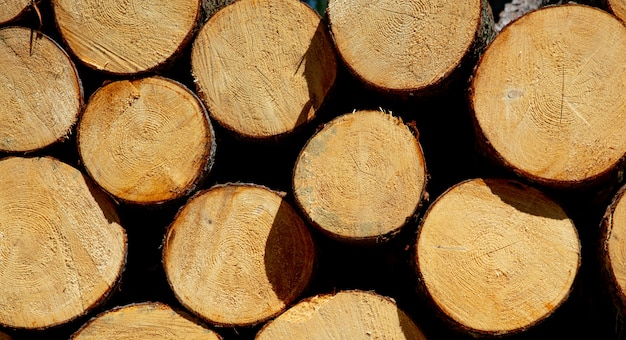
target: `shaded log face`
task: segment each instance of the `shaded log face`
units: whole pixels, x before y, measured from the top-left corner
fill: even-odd
[[[575,227],[562,208],[538,191],[514,181],[504,180],[470,180],[453,187],[436,200],[426,213],[420,228],[416,248],[416,263],[426,289],[437,306],[449,317],[464,328],[481,333],[499,334],[523,330],[552,314],[557,307],[567,298],[580,263],[580,245]]]
[[[610,11],[619,19],[623,22],[626,22],[626,1],[624,0],[606,0],[608,6]]]
[[[12,175],[0,177],[0,210],[0,302],[0,324],[20,328],[43,328],[64,323],[85,313],[101,300],[112,288],[122,270],[126,254],[126,237],[115,212],[104,196],[77,170],[52,158],[14,158],[0,160],[0,173]]]
[[[626,152],[626,135],[622,132],[626,122],[626,98],[622,94],[626,89],[626,69],[620,65],[626,64],[626,27],[611,15],[594,8],[578,5],[547,7],[528,14],[505,28],[496,38],[484,54],[476,70],[471,101],[480,131],[496,152],[501,160],[525,176],[543,183],[572,185],[593,179],[612,170]]]
[[[300,1],[244,0],[237,1],[218,12],[205,24],[194,42],[191,58],[193,74],[201,97],[207,105],[212,118],[231,131],[244,137],[261,139],[287,134],[313,119],[335,79],[337,68],[334,52],[324,24],[318,14]]]
[[[626,306],[626,241],[626,205],[626,200],[624,194],[624,189],[622,189],[615,198],[613,203],[608,209],[604,227],[605,237],[603,244],[602,254],[604,257],[605,264],[610,273],[609,282],[615,293],[617,300],[622,306]]]

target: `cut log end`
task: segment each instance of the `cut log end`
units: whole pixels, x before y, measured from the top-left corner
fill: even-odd
[[[114,196],[126,202],[138,204],[156,204],[182,197],[190,193],[212,165],[215,146],[214,134],[205,109],[197,97],[181,84],[164,78],[151,77],[129,81],[117,81],[104,86],[92,95],[81,118],[78,130],[78,143],[80,155],[87,170],[97,183]]]
[[[615,299],[622,308],[626,308],[626,266],[624,265],[626,262],[626,231],[626,199],[624,195],[626,191],[626,187],[624,187],[616,195],[611,205],[607,208],[607,212],[603,221],[603,242],[601,246],[601,252],[604,263],[609,275],[609,284]]]
[[[60,32],[70,49],[83,63],[96,70],[118,74],[133,74],[154,69],[163,65],[189,42],[191,34],[197,23],[200,11],[200,0],[163,1],[151,2],[132,0],[123,2],[91,0],[52,0],[55,19]]]
[[[308,284],[312,274],[315,252],[314,245],[308,230],[299,216],[281,196],[265,188],[249,185],[227,185],[215,187],[196,196],[178,213],[166,236],[163,255],[164,267],[172,289],[181,303],[201,317],[214,324],[229,326],[241,326],[257,324],[280,313],[301,294]]]
[[[402,121],[388,113],[377,111],[358,111],[335,119],[329,123],[308,142],[298,157],[294,171],[293,185],[296,201],[312,222],[324,232],[332,236],[348,240],[372,240],[397,232],[416,211],[422,199],[426,182],[426,168],[421,148],[416,138]]]
[[[28,7],[31,3],[31,0],[3,0],[0,4],[0,25],[5,24],[14,20],[21,16],[21,15]]]
[[[303,301],[292,307],[277,318],[264,326],[256,336],[255,340],[315,339],[325,340],[340,339],[403,339],[422,340],[426,338],[421,331],[409,317],[390,299],[370,292],[354,291],[343,291],[332,295],[321,295]]]
[[[426,290],[437,307],[454,322],[470,332],[489,334],[503,334],[525,330],[550,315],[568,296],[580,263],[580,246],[576,229],[561,207],[537,190],[513,181],[503,180],[470,180],[453,187],[436,200],[426,213],[419,231],[416,249],[416,264]]]
[[[266,139],[288,134],[312,120],[335,80],[337,69],[334,51],[323,22],[317,13],[301,1],[241,0],[224,7],[207,22],[194,42],[191,56],[192,70],[201,97],[206,103],[212,118],[234,133],[249,139]]]
[[[362,80],[380,89],[391,91],[418,91],[440,83],[460,66],[465,56],[472,52],[472,48],[485,48],[474,44],[481,38],[483,24],[492,15],[487,1],[476,0],[468,1],[417,1],[413,0],[401,1],[386,1],[373,3],[368,0],[330,0],[327,11],[331,29],[338,52],[348,67]]]
[[[19,27],[0,28],[0,65],[8,65],[0,69],[0,76],[3,80],[0,84],[0,151],[11,152],[23,152],[32,151],[45,147],[66,137],[77,120],[83,101],[82,88],[75,67],[67,54],[52,40],[39,32]]]
[[[16,328],[40,329],[64,323],[84,314],[102,300],[114,286],[124,266],[126,255],[126,235],[111,204],[106,199],[78,170],[52,158],[25,158],[11,157],[0,161],[0,173],[10,175],[0,177],[0,212],[0,298],[0,324]]]
[[[222,339],[214,331],[210,330],[191,320],[186,316],[180,314],[167,305],[160,303],[142,303],[112,309],[101,314],[92,319],[70,338],[74,340],[127,339],[183,339],[216,340]]]
[[[626,1],[624,0],[606,0],[608,7],[609,10],[619,19],[623,22],[626,22]]]
[[[626,135],[622,132],[626,122],[626,98],[622,94],[625,89],[626,69],[620,66],[626,64],[626,27],[611,15],[598,9],[581,5],[565,5],[544,8],[528,14],[503,29],[484,54],[476,70],[472,86],[471,102],[478,128],[497,159],[529,179],[555,186],[575,186],[602,178],[613,170],[626,153]]]

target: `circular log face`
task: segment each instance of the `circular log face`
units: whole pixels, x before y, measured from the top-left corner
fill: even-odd
[[[267,138],[288,133],[313,119],[335,79],[337,66],[333,49],[323,22],[317,13],[301,1],[293,0],[282,1],[268,0],[240,0],[227,6],[215,14],[205,25],[194,42],[191,57],[192,69],[201,97],[206,103],[212,118],[228,129],[248,138]]]
[[[314,297],[301,302],[291,308],[274,320],[268,323],[256,336],[255,340],[302,339],[332,340],[337,339],[406,339],[421,340],[426,339],[421,331],[405,313],[391,300],[374,293],[358,291],[345,291],[330,295],[323,295]]]
[[[438,82],[451,73],[461,62],[466,53],[470,50],[479,30],[484,3],[480,0],[449,1],[435,0],[385,0],[381,1],[361,0],[330,0],[327,11],[333,36],[338,51],[348,67],[363,80],[382,89],[407,91],[420,89]]]
[[[299,296],[309,282],[313,267],[315,251],[311,236],[300,217],[279,195],[264,188],[248,185],[228,185],[215,187],[195,197],[180,211],[166,236],[163,258],[166,274],[175,294],[182,304],[210,322],[215,324],[232,326],[257,324],[280,313]]]
[[[610,10],[614,13],[616,17],[620,19],[621,21],[626,22],[626,0],[607,0],[607,3]]]
[[[293,183],[296,200],[306,214],[321,230],[338,237],[355,240],[376,238],[399,230],[416,210],[422,198],[426,177],[425,165],[420,145],[407,126],[390,114],[378,111],[358,111],[335,119],[329,123],[308,142],[298,157],[294,171]]]
[[[484,54],[475,72],[472,102],[476,120],[481,131],[503,161],[528,177],[546,183],[578,183],[609,172],[626,152],[626,135],[623,128],[626,124],[626,97],[622,95],[626,90],[626,27],[611,15],[598,9],[579,5],[566,5],[546,8],[530,13],[506,27],[496,38]]]
[[[200,0],[179,0],[175,1],[163,0],[146,1],[140,0],[112,1],[102,0],[52,0],[57,27],[73,53],[83,62],[94,69],[119,74],[130,74],[145,71],[159,66],[183,47],[196,23],[200,8]]]
[[[611,273],[615,282],[612,283],[616,285],[618,295],[621,299],[622,303],[626,300],[626,242],[623,240],[626,240],[626,200],[624,196],[623,188],[613,207],[613,211],[610,213],[607,227],[609,228],[606,243],[606,250],[608,257],[608,267]]]
[[[126,254],[126,237],[112,206],[98,190],[77,170],[59,161],[49,158],[6,158],[0,162],[0,188],[0,245],[0,307],[0,324],[11,327],[24,328],[43,328],[63,323],[81,315],[100,301],[112,288],[123,268]]]
[[[118,339],[172,339],[218,340],[221,338],[214,332],[201,326],[175,311],[168,306],[160,303],[142,303],[113,309],[104,313],[89,321],[84,327],[71,337],[76,340],[103,339],[111,340]]]
[[[192,191],[200,177],[210,167],[214,146],[213,133],[205,110],[196,96],[180,84],[164,78],[152,77],[137,80],[113,82],[98,90],[89,100],[78,127],[78,140],[80,155],[88,172],[100,186],[113,195],[127,202],[146,204],[159,203],[186,195]]]
[[[22,13],[28,6],[31,2],[31,0],[0,0],[0,24],[5,23],[14,19]]]
[[[17,27],[0,28],[0,65],[7,65],[0,69],[0,151],[32,151],[50,145],[68,135],[80,112],[83,100],[82,89],[74,66],[67,54],[52,40],[29,29]]]
[[[551,314],[568,296],[580,262],[580,246],[576,230],[572,222],[558,205],[538,191],[516,182],[504,180],[471,180],[460,184],[450,189],[434,202],[424,217],[419,233],[416,250],[417,265],[425,287],[437,306],[441,308],[445,314],[465,328],[479,332],[500,334],[525,329]]]

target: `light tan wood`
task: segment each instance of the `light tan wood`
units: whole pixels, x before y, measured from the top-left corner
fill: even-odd
[[[82,88],[75,67],[67,54],[50,38],[26,28],[16,27],[0,28],[0,65],[7,66],[0,68],[0,151],[17,152],[32,151],[42,148],[67,137],[78,118],[83,100]]]
[[[461,183],[451,188],[435,201],[426,213],[419,231],[416,249],[416,262],[422,282],[435,304],[449,317],[465,329],[480,333],[499,334],[524,330],[550,315],[568,296],[580,263],[580,246],[575,226],[559,205],[537,190],[511,180],[486,180],[476,179]]]
[[[608,208],[602,224],[603,242],[601,250],[602,258],[609,275],[609,284],[616,300],[622,307],[626,307],[626,242],[623,241],[626,239],[626,199],[624,193],[626,189],[622,188],[615,196]]]
[[[200,14],[200,0],[179,0],[175,1],[163,0],[146,1],[140,0],[113,1],[103,0],[52,0],[55,18],[59,30],[70,49],[83,63],[96,70],[119,74],[132,74],[153,69],[163,65],[178,52],[182,50],[190,40],[192,31],[195,27]]]
[[[390,299],[371,292],[355,291],[344,291],[331,295],[319,295],[303,301],[292,307],[273,321],[269,322],[257,335],[255,339],[260,340],[300,339],[304,340],[311,339],[321,340],[348,339],[406,339],[419,340],[426,339],[422,332],[408,316]]]
[[[323,129],[311,138],[301,152],[296,162],[293,178],[294,194],[298,204],[313,223],[323,231],[333,236],[350,240],[373,240],[397,232],[416,211],[422,199],[426,182],[426,172],[424,159],[420,145],[409,129],[400,119],[382,111],[358,111],[338,117],[325,125]]]
[[[0,307],[0,324],[8,327],[37,329],[65,323],[85,313],[99,303],[110,291],[117,281],[124,266],[126,255],[126,236],[113,207],[105,196],[75,168],[52,158],[28,158],[10,157],[0,161],[0,217]]]
[[[309,232],[300,217],[281,196],[263,187],[230,184],[223,186],[217,186],[194,197],[178,214],[166,235],[163,252],[163,260],[166,274],[173,291],[183,305],[213,324],[233,326],[252,325],[262,322],[280,313],[300,295],[310,280],[313,268],[315,249]]]
[[[626,64],[626,27],[611,15],[598,9],[581,5],[564,5],[544,8],[528,14],[503,29],[484,54],[476,70],[472,86],[473,94],[471,100],[479,130],[501,161],[522,175],[545,184],[574,185],[595,179],[611,171],[626,152],[626,134],[622,133],[626,122],[626,98],[622,94],[626,89],[626,69],[620,66]]]
[[[75,340],[140,339],[150,340],[157,339],[167,340],[187,339],[208,340],[219,340],[220,338],[217,333],[194,322],[187,317],[180,314],[167,305],[160,303],[142,303],[112,309],[101,314],[92,319],[70,338]]]
[[[139,204],[157,204],[190,194],[212,165],[215,147],[214,134],[205,109],[197,97],[183,85],[168,79],[159,77],[151,77],[134,80],[125,80],[113,82],[101,88],[92,95],[81,118],[78,128],[78,143],[80,155],[87,170],[94,180],[107,191],[123,201]]]
[[[623,22],[626,22],[626,1],[624,0],[606,0],[608,7],[609,10],[619,19]]]
[[[15,19],[23,13],[26,8],[31,4],[31,0],[0,0],[0,24],[6,23]]]
[[[460,66],[465,56],[472,51],[478,40],[485,39],[484,35],[490,35],[489,30],[482,32],[485,22],[494,20],[486,0],[447,0],[387,0],[373,2],[369,0],[329,0],[327,12],[331,29],[338,52],[348,67],[365,82],[382,89],[396,91],[415,91],[438,84]]]
[[[313,119],[335,79],[337,68],[334,52],[327,31],[319,15],[305,4],[297,0],[276,1],[272,0],[239,0],[225,7],[213,16],[205,25],[194,42],[191,57],[192,69],[200,96],[207,105],[212,118],[228,129],[247,138],[268,138],[289,133]]]

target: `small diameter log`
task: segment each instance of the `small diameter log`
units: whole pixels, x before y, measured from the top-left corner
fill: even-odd
[[[313,119],[335,80],[337,69],[336,59],[328,33],[318,13],[299,0],[276,1],[272,0],[239,0],[225,7],[213,16],[205,25],[194,42],[191,56],[192,70],[200,96],[207,105],[212,118],[229,130],[243,137],[253,139],[265,139],[289,133]]]
[[[621,308],[626,308],[626,241],[626,201],[624,194],[626,191],[626,187],[622,187],[618,192],[607,209],[605,216],[602,222],[602,244],[600,248],[601,254],[601,259],[603,260],[608,278],[608,283],[615,299]]]
[[[471,90],[471,102],[480,137],[488,153],[519,174],[542,184],[564,187],[596,182],[612,172],[626,152],[626,135],[622,129],[626,124],[626,97],[621,95],[626,89],[626,43],[626,27],[614,17],[602,10],[581,5],[565,5],[542,8],[526,15],[504,28],[485,52],[477,67]]]
[[[160,67],[179,52],[190,42],[191,34],[199,19],[200,9],[200,0],[182,0],[172,1],[166,0],[148,1],[138,0],[116,1],[88,0],[52,0],[55,18],[59,30],[70,49],[82,62],[95,70],[118,74],[135,74]]]
[[[421,147],[409,128],[399,119],[387,113],[378,111],[359,111],[334,119],[308,141],[296,161],[293,178],[294,194],[298,204],[315,226],[331,236],[346,240],[380,240],[399,231],[416,211],[423,197],[426,181],[426,169]]]
[[[32,0],[0,0],[0,25],[4,24],[13,20],[19,17],[28,7],[31,4]]]
[[[125,233],[113,208],[105,196],[76,169],[52,158],[24,158],[13,157],[0,160],[0,212],[0,307],[0,324],[8,327],[38,329],[65,323],[85,313],[103,300],[117,282],[125,262],[127,246]]]
[[[95,92],[90,99],[80,120],[77,133],[79,152],[87,171],[96,182],[109,193],[126,202],[137,204],[154,204],[166,202],[190,194],[212,165],[215,148],[214,134],[205,108],[196,96],[181,84],[161,77],[150,77],[134,80],[126,80],[109,83]]]
[[[244,326],[257,324],[279,314],[301,294],[308,284],[312,274],[315,251],[313,241],[304,223],[295,211],[280,195],[265,188],[251,185],[229,185],[214,187],[195,196],[178,213],[166,236],[163,252],[164,268],[173,291],[183,305],[201,317],[214,324],[228,326]]]
[[[609,11],[610,11],[619,19],[623,22],[626,22],[626,0],[606,0]]]
[[[422,332],[408,316],[390,299],[371,292],[355,291],[344,291],[331,295],[319,295],[303,301],[292,307],[277,318],[267,324],[260,330],[255,339],[260,340],[314,339],[318,340],[351,339],[404,339],[421,340],[426,338]]]
[[[439,309],[464,330],[474,333],[497,335],[525,330],[552,314],[568,296],[580,264],[580,245],[576,229],[561,207],[537,190],[510,180],[486,180],[476,179],[461,183],[451,188],[435,201],[426,213],[419,231],[416,248],[416,262],[419,276],[425,290]]]
[[[382,90],[402,92],[410,92],[433,88],[442,83],[469,57],[468,64],[474,65],[475,58],[493,37],[493,16],[487,0],[446,0],[406,0],[402,1],[392,0],[373,2],[369,0],[329,0],[327,13],[334,42],[340,55],[348,68],[361,80]]]
[[[142,303],[112,309],[101,314],[92,319],[70,338],[75,340],[128,339],[168,339],[175,340],[180,339],[217,340],[221,339],[214,331],[210,330],[191,320],[188,316],[180,314],[167,305],[160,303]]]
[[[0,28],[0,65],[4,65],[0,70],[0,151],[11,152],[23,152],[37,150],[63,139],[71,133],[71,129],[77,120],[83,103],[82,87],[76,70],[68,55],[52,40],[39,32],[19,27]]]

